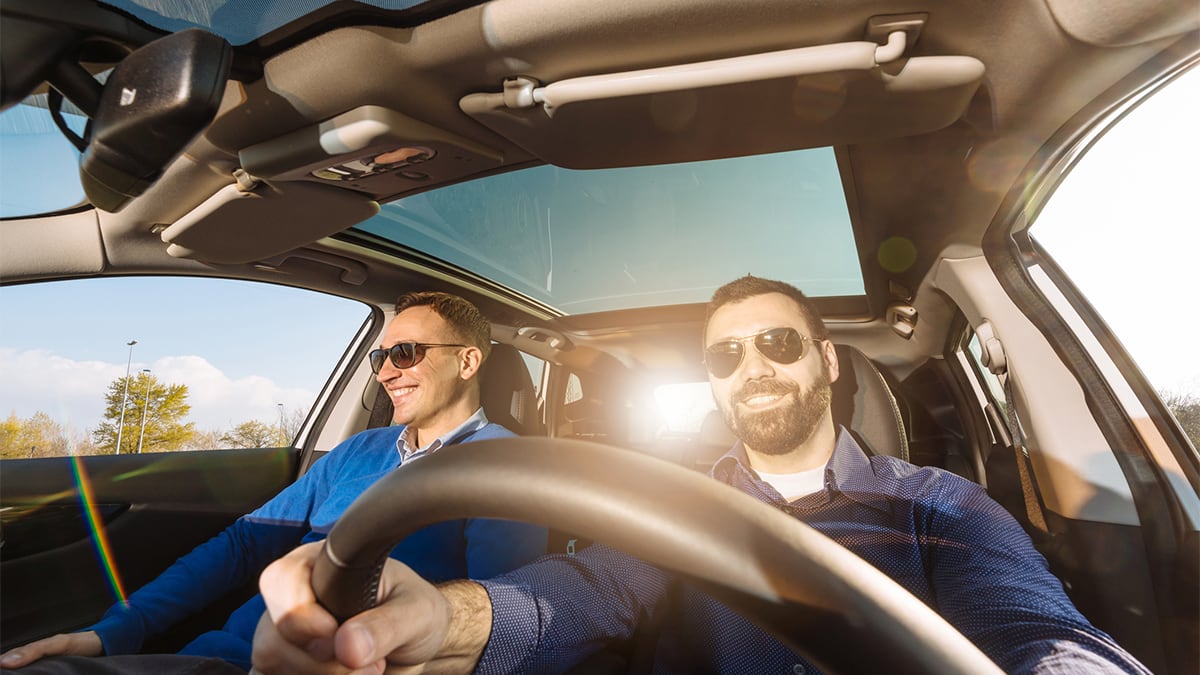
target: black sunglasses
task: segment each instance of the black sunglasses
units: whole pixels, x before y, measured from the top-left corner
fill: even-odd
[[[406,369],[415,366],[424,359],[429,348],[444,347],[468,347],[463,344],[400,342],[386,349],[374,349],[369,354],[369,362],[374,373],[378,374],[382,368],[386,359],[390,359],[391,363],[398,369]]]
[[[728,377],[734,373],[742,361],[745,354],[745,342],[752,341],[758,352],[769,360],[782,364],[791,364],[803,358],[808,351],[808,344],[816,339],[800,335],[794,328],[782,327],[765,330],[754,335],[727,340],[713,344],[705,349],[705,364],[709,372],[715,377],[721,379]]]

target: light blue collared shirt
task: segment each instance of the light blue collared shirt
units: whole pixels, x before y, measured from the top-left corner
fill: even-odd
[[[401,458],[401,463],[407,462],[432,453],[445,446],[453,444],[465,436],[477,431],[489,423],[482,406],[460,425],[443,435],[435,439],[424,447],[415,447],[410,440],[414,432],[410,426],[405,428],[397,441],[397,449]]]

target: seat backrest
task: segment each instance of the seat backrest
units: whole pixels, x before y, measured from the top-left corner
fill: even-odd
[[[907,432],[901,411],[892,389],[875,363],[854,346],[835,344],[840,372],[838,380],[832,384],[832,412],[835,423],[845,426],[868,453],[876,455],[887,455],[909,461],[909,453]]]
[[[480,380],[480,392],[481,404],[489,421],[502,425],[518,435],[544,435],[544,427],[538,416],[535,390],[530,373],[517,349],[511,345],[495,343],[477,376]],[[393,407],[390,399],[380,384],[367,428],[391,425]]]
[[[492,345],[492,349],[479,374],[481,402],[489,421],[502,425],[518,435],[545,435],[544,426],[538,416],[536,393],[529,370],[519,350],[508,344],[497,343]]]
[[[857,348],[846,345],[835,345],[839,364],[839,379],[833,383],[831,408],[834,422],[847,428],[868,454],[894,456],[908,461],[909,457],[907,433],[900,409],[890,386],[876,365]],[[738,440],[725,424],[719,411],[713,409],[703,420],[696,449],[685,454],[681,462],[690,468],[706,470]]]

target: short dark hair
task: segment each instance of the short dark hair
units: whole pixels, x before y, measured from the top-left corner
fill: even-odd
[[[454,339],[478,348],[486,360],[491,348],[491,325],[475,305],[461,297],[449,293],[429,291],[403,293],[397,300],[395,306],[395,315],[414,307],[427,306],[446,321],[454,334]]]
[[[773,293],[778,293],[791,299],[796,303],[804,319],[812,333],[809,337],[825,340],[830,337],[814,302],[797,288],[785,282],[760,278],[748,274],[722,286],[715,291],[707,308],[705,323],[705,331],[715,312],[724,305],[738,302],[757,296]]]

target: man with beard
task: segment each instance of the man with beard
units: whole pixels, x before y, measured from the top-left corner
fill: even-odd
[[[869,457],[846,430],[835,427],[830,410],[830,384],[840,376],[836,352],[813,304],[797,289],[781,282],[746,276],[718,289],[710,303],[705,331],[705,361],[718,408],[741,441],[713,466],[711,476],[801,519],[882,570],[945,617],[1006,672],[1147,672],[1136,660],[1080,615],[1016,521],[976,484],[934,468],[921,468],[888,456]],[[309,579],[316,547],[298,549],[268,569],[260,580],[268,608],[255,639],[255,666],[262,672],[333,672],[333,659],[348,667],[430,665],[439,672],[554,672],[567,670],[607,644],[632,637],[639,624],[656,614],[665,617],[650,663],[636,663],[634,669],[659,672],[817,672],[806,660],[708,595],[641,561],[599,544],[577,555],[544,558],[511,573],[485,582],[453,582],[434,588],[400,565],[387,564],[381,605],[337,626],[332,617],[313,602]]]

